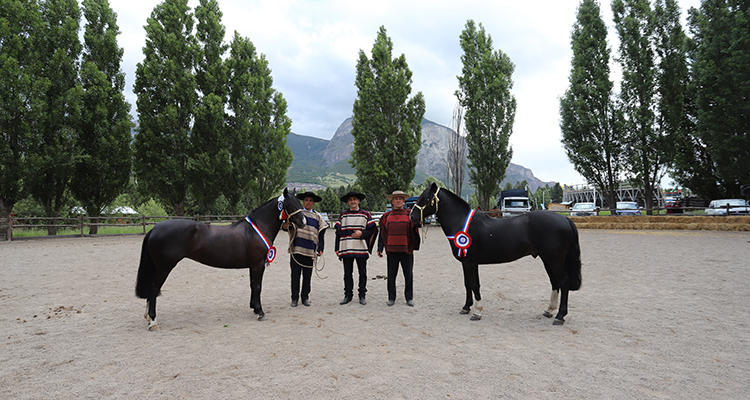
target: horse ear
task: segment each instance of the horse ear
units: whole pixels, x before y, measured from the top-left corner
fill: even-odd
[[[436,182],[433,182],[431,185],[431,191],[436,192],[438,188]]]
[[[283,193],[284,197],[287,197],[288,193],[288,189],[289,188],[285,187]]]

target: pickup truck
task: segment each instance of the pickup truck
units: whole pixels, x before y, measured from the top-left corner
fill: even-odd
[[[502,212],[502,217],[511,217],[527,213],[531,211],[531,205],[528,196],[528,191],[523,189],[512,189],[501,191],[497,206]]]

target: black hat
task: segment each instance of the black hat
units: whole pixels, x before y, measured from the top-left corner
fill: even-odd
[[[314,202],[318,202],[323,201],[321,197],[312,192],[308,191],[308,192],[296,194],[296,197],[301,200],[303,200],[307,197],[312,197]]]
[[[359,193],[355,191],[350,191],[350,192],[340,198],[342,202],[346,203],[350,197],[357,197],[360,201],[366,198],[364,197],[367,197],[363,194]]]

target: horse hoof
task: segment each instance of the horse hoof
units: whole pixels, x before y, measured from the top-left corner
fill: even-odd
[[[265,319],[265,314],[259,314],[258,317],[258,321],[264,321]]]
[[[553,321],[553,325],[563,325],[565,323],[564,319],[554,319]]]
[[[148,330],[151,331],[158,331],[159,329],[159,327],[157,322],[152,320],[152,321],[149,322]]]
[[[475,314],[473,314],[470,318],[470,320],[475,321],[481,320],[481,315]]]
[[[470,310],[468,309],[462,309],[460,312],[460,314],[465,315],[465,314],[469,314]]]
[[[543,316],[547,318],[549,318],[553,317],[553,315],[549,310],[545,310],[543,313]]]

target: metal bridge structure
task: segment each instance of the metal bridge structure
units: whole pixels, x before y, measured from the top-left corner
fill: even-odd
[[[585,185],[563,185],[563,204],[572,204],[582,202],[587,202],[594,203],[602,208],[614,208],[615,205],[610,205],[606,204],[605,192],[599,191],[593,186]],[[645,196],[644,197],[645,190],[641,187],[634,187],[623,183],[615,192],[616,201],[633,201],[638,202],[640,206],[645,206],[644,202]],[[652,197],[655,201],[654,208],[665,208],[665,202],[660,185],[656,185],[653,189]]]

